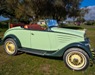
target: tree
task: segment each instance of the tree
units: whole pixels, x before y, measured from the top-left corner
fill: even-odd
[[[80,2],[83,0],[0,0],[0,15],[4,15],[3,16],[13,19],[12,18],[18,19],[19,21],[21,20],[25,20],[33,17],[34,15],[36,19],[39,18],[50,18],[59,19],[63,19],[61,18],[65,19],[67,15],[71,17],[72,16],[78,16],[79,12],[79,8]]]
[[[3,15],[4,17],[7,17],[11,19],[17,19],[18,21],[21,21],[21,20],[28,20],[29,16],[31,16],[31,15],[33,16],[32,13],[30,13],[28,8],[28,12],[27,13],[26,6],[24,2],[21,2],[21,0],[2,0],[0,1],[0,15]],[[29,7],[29,5],[27,7]],[[26,0],[27,1],[27,0]],[[27,14],[28,13],[28,14]]]
[[[81,23],[85,22],[85,21],[84,17],[86,13],[87,14],[89,10],[86,6],[85,8],[81,8],[80,11],[79,16],[78,14],[77,21],[83,22]]]

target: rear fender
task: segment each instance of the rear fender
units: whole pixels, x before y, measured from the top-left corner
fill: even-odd
[[[9,35],[7,35],[7,36],[3,38],[2,42],[4,43],[6,39],[11,38],[15,41],[18,47],[21,48],[22,47],[20,41],[15,35],[11,34]]]

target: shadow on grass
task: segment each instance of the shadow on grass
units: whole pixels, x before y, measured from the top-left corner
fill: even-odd
[[[16,55],[16,56],[19,55],[26,53],[24,52],[19,51]]]
[[[2,41],[0,37],[0,47],[2,45]]]
[[[63,61],[62,57],[57,57],[49,56],[39,55],[30,53],[26,53],[26,54],[35,56],[44,58],[56,60],[60,60]]]
[[[44,58],[54,60],[58,60],[63,61],[63,57],[59,57],[49,56],[40,55],[29,53],[24,52],[20,52],[16,55],[20,55],[25,53],[31,56],[34,56]],[[90,67],[92,67],[95,63],[90,63]]]
[[[62,61],[63,60],[62,57],[57,57],[49,56],[39,55],[31,53],[19,51],[16,55],[16,56],[21,55],[26,53],[27,55],[40,57],[43,58],[51,59],[56,60],[61,60]]]
[[[65,26],[61,28],[73,29],[77,29],[76,30],[80,29],[84,29],[82,27],[76,26]]]

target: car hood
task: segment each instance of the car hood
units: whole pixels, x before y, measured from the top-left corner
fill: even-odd
[[[82,37],[84,37],[85,34],[85,30],[78,30],[70,29],[62,28],[54,27],[50,29],[53,30],[51,31],[63,33],[67,34],[74,35]]]

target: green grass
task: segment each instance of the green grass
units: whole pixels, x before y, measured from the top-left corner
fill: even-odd
[[[58,58],[57,57],[57,61],[56,58],[42,57],[30,54],[28,54],[24,53],[16,56],[8,56],[5,52],[2,45],[1,47],[0,45],[0,75],[95,75],[95,65],[92,66],[94,67],[90,67],[90,66],[84,71],[78,71],[80,72],[73,71],[69,69],[65,66],[64,62]],[[87,35],[90,39],[91,40],[91,44],[92,48],[95,47],[95,26],[84,26],[84,25],[80,27],[87,29]],[[3,36],[3,32],[4,33],[6,29],[0,29],[0,36]]]
[[[7,29],[8,28],[0,28],[0,37],[3,37],[4,33]]]

